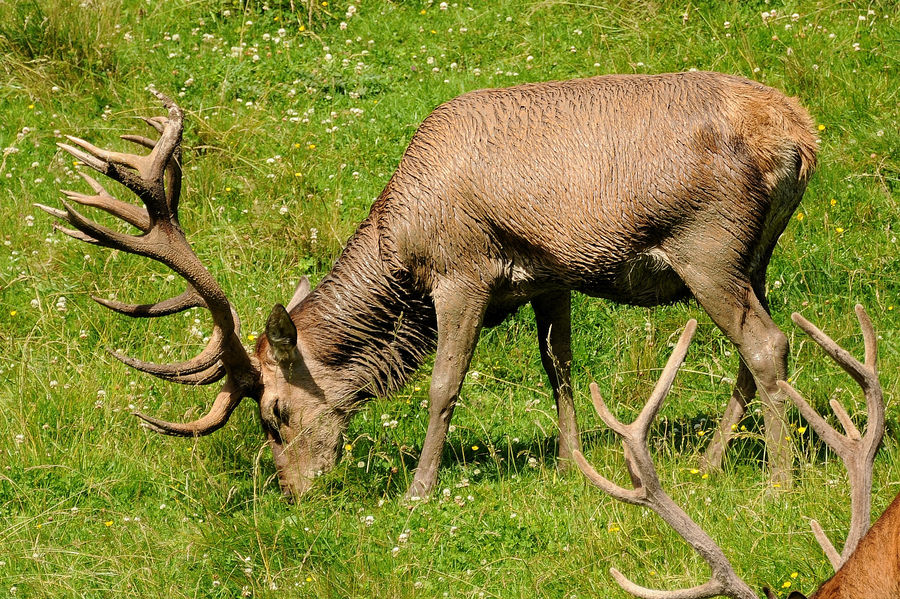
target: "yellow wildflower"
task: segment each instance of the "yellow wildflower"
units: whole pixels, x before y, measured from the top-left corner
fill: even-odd
[[[344,448],[346,450],[344,451],[351,452],[353,448],[354,447],[350,444],[346,444]]]
[[[824,131],[826,128],[827,127],[823,124],[819,124],[817,128],[820,131]]]
[[[836,227],[835,230],[836,233],[841,234],[845,231],[844,230],[842,227]]]
[[[798,427],[797,430],[798,433],[801,434],[805,433],[807,429],[805,426],[801,426],[803,427]]]
[[[797,220],[802,222],[804,218],[804,214],[802,212],[798,212],[796,216],[796,218]]]

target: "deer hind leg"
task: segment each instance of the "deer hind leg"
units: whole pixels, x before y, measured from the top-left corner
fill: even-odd
[[[429,394],[429,420],[423,447],[413,480],[406,494],[406,499],[428,496],[436,484],[440,462],[454,408],[474,351],[482,325],[488,296],[474,293],[472,289],[458,284],[440,286],[433,292],[437,319],[438,341]]]
[[[549,378],[557,408],[559,425],[558,466],[559,470],[567,470],[572,464],[573,452],[581,449],[573,399],[570,375],[572,357],[571,344],[571,293],[567,291],[541,295],[531,301],[535,313],[542,364]]]
[[[748,281],[723,278],[719,269],[714,273],[689,267],[681,270],[680,274],[700,304],[716,324],[735,345],[741,357],[742,368],[746,368],[751,373],[762,400],[769,474],[773,485],[783,488],[789,487],[792,481],[792,454],[786,414],[786,396],[776,385],[776,380],[785,380],[787,375],[788,344],[787,337],[773,322],[764,305]],[[739,370],[739,380],[731,403],[736,404],[749,397],[750,387],[745,374],[741,382]],[[728,415],[733,421],[739,410],[739,406]],[[727,422],[729,430],[733,422]]]
[[[702,459],[702,466],[705,471],[716,471],[721,470],[727,445],[735,434],[735,429],[745,414],[747,403],[751,401],[756,393],[756,383],[750,370],[741,358],[736,381],[731,398],[715,433]]]
[[[718,428],[702,459],[702,465],[705,471],[717,471],[721,470],[725,452],[730,441],[735,435],[736,428],[746,412],[746,406],[756,395],[757,387],[753,375],[742,358],[740,358],[738,371],[732,395]],[[755,277],[752,287],[756,296],[766,313],[770,314],[768,302],[765,293],[765,264],[759,269],[762,275]]]

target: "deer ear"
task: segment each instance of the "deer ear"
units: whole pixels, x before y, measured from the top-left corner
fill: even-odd
[[[297,329],[284,306],[276,304],[273,308],[266,322],[265,332],[270,344],[271,350],[276,360],[282,363],[292,360],[297,355]]]
[[[311,285],[308,276],[302,276],[296,288],[293,296],[287,306],[286,310],[290,312],[311,292]]]

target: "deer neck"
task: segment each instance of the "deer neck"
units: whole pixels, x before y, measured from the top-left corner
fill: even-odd
[[[301,341],[310,355],[322,368],[335,388],[326,390],[334,401],[350,403],[345,408],[352,410],[360,403],[374,396],[382,396],[402,386],[434,349],[436,341],[436,317],[432,301],[424,292],[417,290],[404,276],[393,273],[381,256],[378,227],[369,219],[359,227],[331,271],[298,307],[293,315]]]

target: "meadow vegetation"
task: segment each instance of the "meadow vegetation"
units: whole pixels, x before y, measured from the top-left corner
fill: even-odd
[[[148,302],[180,292],[180,283],[151,261],[84,245],[62,236],[32,203],[57,205],[58,188],[85,190],[69,156],[54,146],[67,133],[122,150],[117,134],[144,131],[134,116],[162,114],[146,86],[174,95],[187,112],[181,216],[189,238],[240,312],[248,345],[259,335],[272,304],[287,301],[300,275],[321,279],[390,176],[418,124],[436,105],[468,90],[608,73],[646,73],[706,69],[744,75],[798,96],[817,121],[821,140],[820,165],[772,260],[767,283],[774,319],[792,338],[792,380],[822,410],[836,397],[863,423],[865,411],[855,384],[792,326],[788,315],[798,310],[859,356],[863,345],[851,306],[865,304],[880,335],[880,372],[888,404],[888,433],[875,467],[874,514],[878,514],[900,489],[896,399],[900,375],[900,262],[897,225],[900,184],[900,15],[894,2],[762,0],[710,2],[461,0],[433,1],[169,0],[1,0],[0,5],[0,376],[0,597],[624,597],[607,573],[611,564],[646,585],[673,588],[706,580],[706,565],[652,513],[613,502],[575,472],[561,475],[555,469],[555,408],[540,363],[530,307],[483,334],[456,412],[436,496],[411,508],[401,501],[425,434],[428,365],[396,396],[373,402],[352,420],[343,460],[296,506],[282,501],[253,402],[244,402],[221,432],[195,441],[161,437],[138,427],[133,408],[171,420],[195,417],[210,403],[214,389],[178,387],[129,370],[103,350],[108,347],[147,359],[170,361],[195,354],[211,326],[199,311],[148,322],[119,317],[90,301],[89,295]],[[738,363],[735,350],[693,302],[649,311],[576,296],[574,303],[574,384],[586,455],[618,482],[626,479],[620,448],[589,406],[588,384],[595,379],[621,419],[633,416],[647,397],[683,323],[697,316],[700,328],[652,438],[664,487],[717,539],[748,584],[810,592],[830,568],[808,529],[813,516],[841,543],[849,522],[848,486],[841,465],[793,412],[797,484],[791,491],[772,492],[763,473],[759,411],[752,405],[722,474],[703,476],[698,459],[730,394]]]

